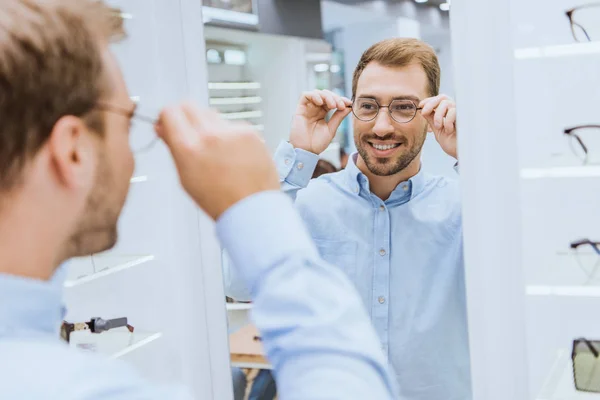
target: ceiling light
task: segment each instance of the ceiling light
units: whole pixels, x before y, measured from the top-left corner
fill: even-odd
[[[444,3],[440,4],[439,8],[443,11],[449,11],[450,9],[450,4],[448,3]]]
[[[428,0],[415,0],[416,3],[427,3]]]

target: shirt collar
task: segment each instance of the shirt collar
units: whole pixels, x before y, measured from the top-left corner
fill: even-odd
[[[4,274],[0,274],[0,335],[4,332],[34,332],[48,334],[57,334],[64,312],[62,305],[62,293],[63,283],[61,279],[46,281],[32,279]]]
[[[394,190],[386,202],[391,202],[403,199],[411,200],[424,190],[426,180],[422,165],[418,173],[407,181],[400,183]],[[370,193],[368,178],[359,169],[356,164],[358,153],[354,153],[348,158],[348,162],[345,169],[348,179],[349,188],[352,193],[359,195],[363,191]]]

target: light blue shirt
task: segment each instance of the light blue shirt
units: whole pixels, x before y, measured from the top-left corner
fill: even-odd
[[[366,308],[380,340],[381,348],[388,357],[395,371],[402,399],[413,400],[466,400],[471,398],[468,339],[463,265],[461,211],[458,183],[441,177],[429,176],[423,172],[400,184],[385,202],[370,192],[368,179],[356,166],[356,155],[351,156],[345,170],[310,181],[318,158],[315,154],[295,149],[287,142],[278,148],[275,157],[283,189],[291,196],[323,258],[345,272],[356,288]],[[247,299],[249,294],[233,263],[225,268],[228,295],[242,300]]]
[[[360,299],[343,273],[323,261],[289,199],[280,192],[265,192],[244,200],[227,211],[217,223],[218,235],[245,279],[246,286],[251,289],[255,303],[252,317],[261,333],[264,346],[278,382],[279,398],[286,399],[390,400],[397,398],[394,380]],[[124,363],[71,349],[59,339],[59,328],[63,314],[61,298],[64,275],[60,272],[52,281],[44,282],[0,274],[0,397],[4,399],[35,400],[91,400],[192,399],[182,387],[160,387],[150,384]]]

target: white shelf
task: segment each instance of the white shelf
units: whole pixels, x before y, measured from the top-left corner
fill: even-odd
[[[150,343],[162,337],[162,333],[153,333],[135,332],[131,333],[125,328],[119,328],[110,331],[94,334],[87,332],[75,332],[71,334],[70,346],[81,350],[103,354],[113,359],[119,358]]]
[[[600,286],[570,286],[548,285],[526,285],[526,294],[530,296],[554,296],[577,297],[600,297]]]
[[[246,119],[262,118],[262,111],[242,111],[244,112],[226,113],[221,113],[222,118],[229,120]]]
[[[258,82],[209,82],[207,87],[211,90],[245,90],[260,89],[262,85]]]
[[[591,42],[587,43],[576,43],[570,44],[549,46],[535,47],[516,49],[514,53],[515,58],[519,60],[547,58],[570,57],[574,56],[600,54],[600,42]]]
[[[252,309],[252,303],[226,303],[226,307],[227,311],[237,311],[248,310]]]
[[[145,176],[137,176],[133,177],[130,179],[130,183],[139,183],[146,182],[148,181],[148,177],[144,175]]]
[[[259,96],[248,96],[246,97],[232,97],[214,98],[210,98],[209,103],[211,106],[218,105],[239,105],[254,104],[258,104],[262,102],[262,98]]]
[[[147,263],[155,259],[154,255],[133,256],[95,255],[94,262],[96,268],[95,272],[93,266],[92,261],[90,256],[82,258],[75,259],[71,261],[69,275],[75,278],[67,279],[64,285],[67,289],[73,287],[88,283],[125,270]]]
[[[577,178],[596,177],[600,177],[600,166],[572,166],[568,167],[537,168],[527,168],[521,169],[521,179],[534,179],[557,178]]]

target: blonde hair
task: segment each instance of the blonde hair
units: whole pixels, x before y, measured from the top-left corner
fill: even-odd
[[[0,122],[0,192],[10,189],[18,180],[27,161],[36,154],[48,138],[56,122],[65,115],[81,116],[95,130],[102,131],[102,120],[98,115],[94,118],[91,112],[100,98],[110,90],[104,75],[103,53],[108,43],[124,38],[123,22],[119,11],[106,5],[102,1],[86,0],[3,0],[0,9]]]
[[[359,78],[366,67],[369,63],[374,62],[386,67],[403,67],[415,62],[422,66],[428,78],[428,91],[431,96],[436,96],[439,92],[441,72],[437,56],[433,48],[424,42],[417,39],[409,38],[392,38],[376,43],[364,52],[354,72],[352,88],[352,96],[355,97]]]

